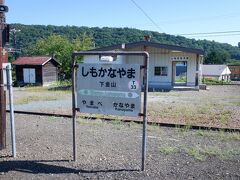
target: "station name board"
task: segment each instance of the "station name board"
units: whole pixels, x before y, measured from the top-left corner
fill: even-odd
[[[102,114],[109,115],[132,116],[139,116],[141,109],[141,93],[140,70],[140,65],[136,64],[109,64],[85,63],[79,65],[77,73],[77,106],[80,110],[80,112],[87,113]]]

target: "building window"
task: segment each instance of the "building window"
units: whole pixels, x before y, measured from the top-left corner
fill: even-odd
[[[156,76],[167,76],[167,67],[155,67],[154,74]]]

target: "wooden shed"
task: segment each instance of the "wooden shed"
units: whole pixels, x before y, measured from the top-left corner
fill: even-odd
[[[231,80],[236,81],[240,81],[240,65],[236,64],[234,65],[228,65],[229,68],[231,72],[231,75],[230,76]]]
[[[41,85],[45,86],[50,84],[58,80],[58,66],[60,65],[58,61],[51,57],[45,56],[37,56],[33,57],[20,57],[12,63],[16,68],[16,80],[18,84],[30,84]]]

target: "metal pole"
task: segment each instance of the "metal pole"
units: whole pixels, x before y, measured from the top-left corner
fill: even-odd
[[[147,134],[147,103],[148,87],[148,69],[149,57],[150,56],[146,55],[144,61],[144,67],[145,65],[144,72],[144,97],[143,114],[143,127],[142,144],[142,166],[141,170],[144,171],[145,169],[146,150]]]
[[[76,145],[76,103],[75,86],[75,77],[76,79],[75,64],[76,66],[75,56],[73,56],[72,59],[72,122],[73,138],[73,161],[76,161],[76,156],[77,152]]]
[[[14,37],[13,35],[14,39],[14,46],[15,50],[14,55],[15,61],[17,58],[17,50],[16,52],[17,47],[15,46],[17,46],[16,39],[16,29],[14,32]]]
[[[10,114],[11,130],[12,149],[13,156],[15,159],[16,155],[16,148],[15,131],[15,125],[14,114],[13,97],[12,80],[12,72],[10,66],[11,65],[7,65],[6,67],[7,79],[7,85],[9,92],[9,102]]]

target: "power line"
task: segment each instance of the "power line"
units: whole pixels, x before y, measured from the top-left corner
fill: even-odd
[[[219,37],[223,36],[221,37],[226,36],[240,36],[240,34],[222,34],[218,35],[201,35],[203,36],[199,35],[197,35],[189,36],[194,38],[199,37]]]
[[[194,33],[179,34],[176,35],[186,36],[199,35],[204,35],[219,34],[225,34],[236,33],[240,33],[240,31],[221,31],[219,32],[208,32]]]
[[[148,18],[159,31],[164,32],[162,28],[160,28],[156,22],[145,12],[147,11],[143,11],[145,10],[139,5],[134,1],[136,0],[130,0],[144,15]]]

